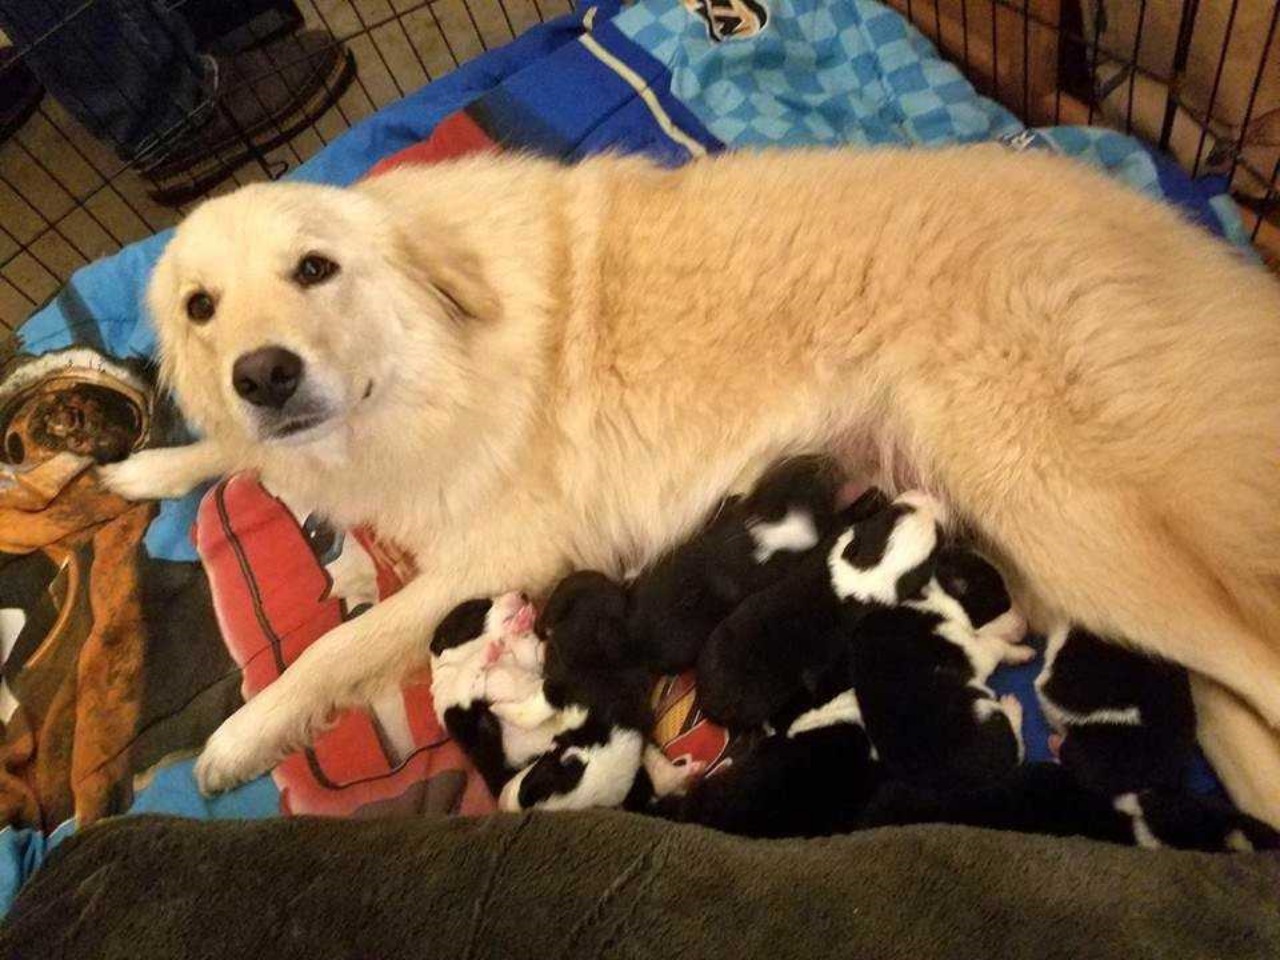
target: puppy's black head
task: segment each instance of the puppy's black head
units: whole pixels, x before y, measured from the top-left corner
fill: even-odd
[[[891,503],[890,498],[880,488],[870,487],[839,512],[838,521],[845,526],[866,520],[875,514],[888,509]]]
[[[834,513],[836,495],[842,478],[840,469],[834,460],[823,456],[812,455],[792,457],[781,461],[769,468],[759,480],[743,504],[745,511],[751,516],[767,521],[777,521],[797,507],[806,510],[820,527],[826,527],[828,520]]]
[[[844,560],[859,570],[869,570],[883,563],[891,537],[901,519],[914,511],[911,506],[891,503],[881,508],[868,512],[860,519],[852,523],[853,535],[842,554]]]
[[[948,546],[939,551],[934,575],[940,587],[959,602],[974,627],[980,627],[1012,609],[1012,601],[1001,575],[989,561],[970,549],[957,546]]]
[[[538,616],[534,631],[547,643],[548,664],[553,659],[571,669],[622,665],[630,653],[625,624],[627,613],[627,595],[624,587],[597,571],[580,571],[570,575],[559,583]]]
[[[454,608],[438,625],[430,645],[430,650],[433,655],[438,656],[447,650],[455,648],[480,637],[486,632],[488,615],[493,606],[493,601],[489,598],[478,598],[466,601]]]

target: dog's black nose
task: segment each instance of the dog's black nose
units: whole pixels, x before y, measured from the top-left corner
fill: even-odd
[[[280,409],[294,393],[302,377],[304,363],[297,354],[277,346],[269,346],[240,356],[234,363],[232,374],[234,388],[239,396],[255,406],[262,406]]]

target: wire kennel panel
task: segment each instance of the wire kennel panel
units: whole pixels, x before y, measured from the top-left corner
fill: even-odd
[[[1280,248],[1280,40],[1276,39],[1280,0],[887,0],[958,64],[979,88],[1033,124],[1099,123],[1140,136],[1170,152],[1189,172],[1225,174],[1259,246],[1272,257]],[[11,330],[51,297],[77,267],[173,224],[197,200],[247,183],[281,176],[368,114],[486,50],[502,45],[537,22],[568,12],[571,0],[300,0],[275,6],[294,10],[302,26],[326,31],[353,56],[356,69],[351,82],[324,113],[268,150],[253,150],[232,176],[217,186],[170,206],[152,199],[155,184],[82,127],[53,97],[45,95],[23,125],[0,146],[0,358]],[[193,18],[200,3],[224,20],[239,6],[271,7],[269,0],[179,0],[168,7]],[[300,24],[274,22],[250,16],[223,42],[256,42]],[[1,84],[37,45],[31,43],[0,64]],[[108,0],[85,0],[75,10],[79,16]],[[283,83],[290,63],[271,66]],[[37,5],[50,0],[0,0]]]
[[[195,201],[251,182],[272,179],[304,161],[359,120],[483,52],[502,45],[537,22],[571,11],[570,0],[300,0],[295,4],[302,26],[330,32],[333,46],[344,45],[357,67],[349,86],[322,115],[272,149],[252,152],[226,181],[188,201],[166,206],[151,197],[155,184],[88,131],[52,96],[45,94],[23,125],[0,145],[0,360],[15,328],[52,297],[77,267],[174,224]],[[6,85],[37,44],[28,44],[0,65],[0,85]],[[273,25],[256,16],[238,29],[249,42],[264,41]],[[209,0],[223,17],[245,0]],[[111,0],[87,0],[72,14],[82,16],[89,7]],[[185,12],[192,0],[167,4],[172,11]],[[47,0],[7,0],[38,5]],[[282,73],[290,66],[286,61],[273,68]],[[53,29],[69,29],[66,20]]]
[[[998,100],[1032,124],[1101,124],[1140,137],[1172,155],[1192,175],[1219,174],[1226,176],[1253,238],[1274,267],[1280,255],[1280,40],[1276,39],[1280,7],[1278,0],[887,0],[968,74],[979,90]]]

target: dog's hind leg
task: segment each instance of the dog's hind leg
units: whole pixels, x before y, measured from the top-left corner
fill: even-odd
[[[1250,702],[1273,726],[1280,726],[1280,650],[1250,626],[1214,571],[1183,543],[1142,495],[1041,483],[1032,490],[1029,482],[998,508],[977,520],[1049,611],[1104,636],[1122,636],[1146,652],[1175,661],[1222,683]]]
[[[1194,674],[1191,678],[1197,716],[1199,742],[1221,779],[1228,785],[1233,800],[1243,811],[1280,829],[1280,739],[1254,711],[1220,685]]]
[[[1280,651],[1251,626],[1213,568],[1183,542],[1177,530],[1142,493],[1047,482],[1022,482],[1015,497],[1009,497],[977,519],[1002,553],[1018,566],[1019,573],[1044,609],[1103,635],[1123,636],[1145,651],[1174,661],[1220,682],[1249,702],[1273,727],[1280,724]],[[1257,791],[1228,769],[1223,774],[1229,790],[1246,797]],[[1280,802],[1279,779],[1268,787],[1272,803]],[[1234,725],[1219,736],[1233,739],[1238,731]],[[1227,749],[1218,744],[1219,756]]]

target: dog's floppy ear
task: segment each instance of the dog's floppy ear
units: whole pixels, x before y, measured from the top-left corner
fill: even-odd
[[[435,293],[455,320],[493,320],[499,313],[498,299],[484,277],[479,256],[465,245],[452,229],[433,227],[423,237],[411,237],[399,232],[396,239],[396,256],[407,272],[423,287]]]

